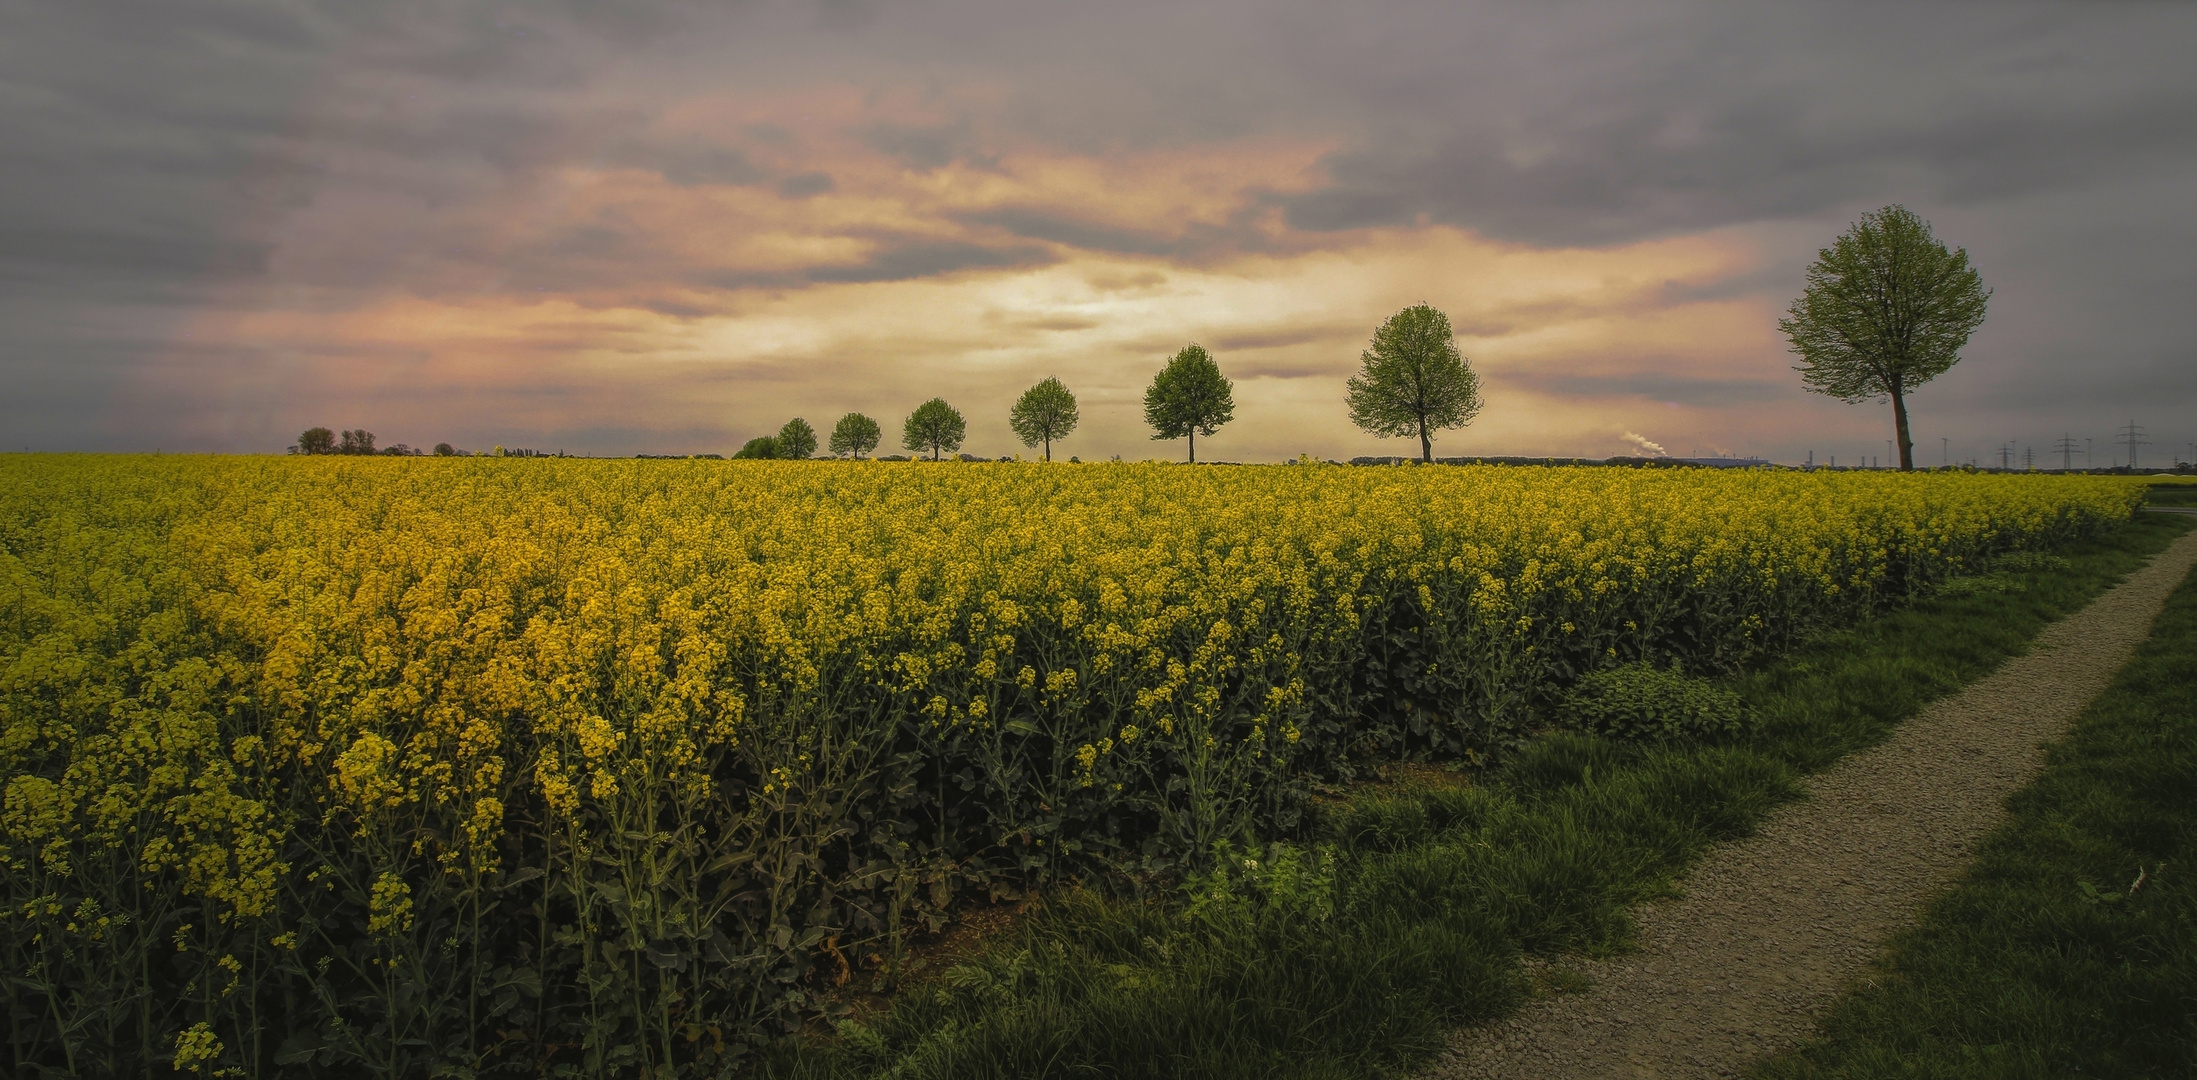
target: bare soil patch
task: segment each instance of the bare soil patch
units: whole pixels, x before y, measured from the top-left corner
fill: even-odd
[[[2145,637],[2167,597],[2197,563],[2197,533],[2191,533],[2080,612],[2045,629],[2029,653],[1907,722],[1886,742],[1843,761],[1808,781],[1808,797],[1774,816],[1756,835],[1712,852],[1683,882],[1683,896],[1639,912],[1638,950],[1608,961],[1561,960],[1533,980],[1544,995],[1504,1021],[1458,1033],[1449,1052],[1421,1075],[1428,1078],[1676,1078],[1737,1076],[1760,1058],[1800,1043],[1842,990],[1864,974],[1885,939],[1911,922],[1923,901],[1953,878],[1978,843],[2004,818],[2003,801],[2039,771],[2044,743],[2061,735]]]

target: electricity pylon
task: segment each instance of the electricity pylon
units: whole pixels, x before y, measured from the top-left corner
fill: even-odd
[[[2063,472],[2071,471],[2072,450],[2076,447],[2070,435],[2063,434],[2063,438],[2056,443],[2054,449],[2063,453]]]
[[[2145,429],[2131,421],[2121,431],[2122,439],[2129,451],[2128,466],[2133,472],[2137,466],[2137,451],[2139,446],[2148,444],[2150,440],[2145,436]]]

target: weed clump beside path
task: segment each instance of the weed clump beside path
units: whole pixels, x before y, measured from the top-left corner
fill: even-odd
[[[1501,1015],[1529,997],[1567,986],[1567,972],[1518,959],[1613,954],[1634,939],[1629,905],[1669,894],[1673,880],[1709,844],[1748,833],[1810,773],[1885,738],[1899,722],[2021,652],[2044,625],[2075,610],[2191,527],[2154,514],[2113,535],[2067,547],[2064,567],[2040,560],[1999,570],[1991,588],[1957,589],[1817,640],[1763,670],[1729,681],[1758,724],[1711,745],[1628,743],[1578,733],[1545,737],[1469,783],[1418,781],[1365,792],[1324,810],[1295,841],[1258,852],[1234,852],[1177,898],[1107,898],[1092,892],[1062,893],[982,954],[909,986],[893,1009],[841,1023],[837,1037],[785,1044],[767,1070],[776,1077],[1364,1076],[1388,1074],[1439,1051],[1450,1026]]]

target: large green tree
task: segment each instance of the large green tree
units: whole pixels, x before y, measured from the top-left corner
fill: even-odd
[[[873,419],[861,413],[851,412],[839,418],[831,434],[828,449],[834,455],[847,454],[858,458],[875,449],[881,438],[880,425]]]
[[[1348,380],[1346,400],[1353,423],[1380,438],[1417,436],[1422,445],[1422,461],[1431,462],[1431,433],[1468,424],[1483,408],[1477,378],[1458,349],[1447,315],[1423,303],[1398,311],[1377,328],[1367,349],[1361,353],[1361,371]]]
[[[957,451],[962,444],[966,426],[964,416],[941,398],[933,398],[919,406],[904,422],[903,447],[917,453],[928,451],[935,462],[941,453]]]
[[[785,424],[775,438],[779,456],[788,459],[805,460],[813,456],[818,442],[815,430],[804,418],[796,417]]]
[[[1935,237],[1928,223],[1900,205],[1893,205],[1867,215],[1822,251],[1807,271],[1807,287],[1779,324],[1801,362],[1796,368],[1808,389],[1854,403],[1888,397],[1893,407],[1900,469],[1914,468],[1906,397],[1914,388],[1945,372],[1959,360],[1959,351],[1984,319],[1989,295],[1963,249],[1949,249]]]
[[[1057,377],[1049,377],[1027,389],[1010,411],[1010,426],[1026,447],[1044,446],[1044,460],[1050,461],[1050,441],[1064,438],[1074,430],[1080,418],[1077,402],[1074,396]]]
[[[1154,440],[1189,437],[1188,461],[1195,462],[1195,437],[1200,434],[1210,436],[1233,418],[1232,383],[1222,375],[1216,363],[1203,347],[1193,343],[1176,353],[1155,377],[1144,398],[1146,422],[1155,429]]]

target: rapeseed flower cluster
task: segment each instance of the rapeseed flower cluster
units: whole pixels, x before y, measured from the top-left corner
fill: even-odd
[[[2047,544],[2127,519],[2139,489],[2112,479],[1600,469],[938,465],[874,463],[19,457],[0,465],[0,958],[33,998],[15,1069],[323,1071],[404,1075],[542,1061],[592,1074],[714,1072],[851,955],[889,966],[907,932],[939,921],[957,893],[1010,896],[1093,862],[1203,872],[1206,852],[1293,824],[1310,784],[1407,751],[1462,754],[1515,739],[1555,694],[1592,670],[1642,660],[1717,671],[1949,576],[1995,552]]]

